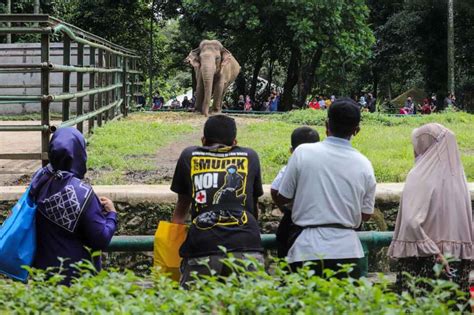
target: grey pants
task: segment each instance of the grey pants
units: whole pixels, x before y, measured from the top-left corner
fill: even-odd
[[[216,275],[225,277],[231,274],[232,270],[221,261],[227,257],[220,253],[219,255],[214,255],[195,258],[185,258],[182,260],[180,268],[181,274],[180,283],[185,289],[188,282],[193,280],[192,273],[195,272],[199,275],[211,275],[211,270],[215,272]],[[258,252],[231,252],[236,259],[245,260],[249,257],[256,259],[258,263],[264,265],[264,257],[262,253]],[[247,271],[254,271],[256,270],[254,265],[250,265]]]

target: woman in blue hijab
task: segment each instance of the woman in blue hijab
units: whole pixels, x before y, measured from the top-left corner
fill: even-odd
[[[66,277],[62,283],[68,285],[73,277],[79,274],[71,265],[82,260],[88,260],[93,262],[98,271],[101,267],[100,257],[91,257],[93,252],[107,248],[116,229],[116,212],[112,201],[104,197],[98,198],[90,186],[83,181],[84,176],[87,170],[86,165],[87,158],[85,138],[76,128],[63,128],[56,131],[53,135],[49,147],[49,156],[50,164],[37,171],[32,180],[30,192],[31,197],[38,205],[36,217],[37,237],[37,249],[34,261],[33,267],[40,269],[63,267],[62,274]]]

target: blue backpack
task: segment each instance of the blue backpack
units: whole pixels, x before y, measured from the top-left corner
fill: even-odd
[[[28,271],[21,266],[31,266],[34,258],[36,247],[36,230],[35,217],[37,205],[33,202],[29,196],[29,187],[13,208],[11,214],[0,227],[0,273],[17,280],[24,282],[28,279]]]

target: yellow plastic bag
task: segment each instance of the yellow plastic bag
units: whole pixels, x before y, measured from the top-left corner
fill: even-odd
[[[187,235],[187,225],[176,224],[165,221],[160,221],[154,238],[154,266],[159,266],[162,273],[169,273],[171,278],[176,281],[179,281],[180,275],[179,266],[180,268],[181,258],[179,254],[179,250]]]

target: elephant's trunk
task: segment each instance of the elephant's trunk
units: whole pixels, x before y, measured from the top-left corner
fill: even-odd
[[[208,58],[201,55],[201,70],[203,85],[204,94],[202,106],[202,113],[206,116],[208,115],[209,107],[212,96],[213,88],[213,84],[214,76],[216,72],[216,65],[213,55]]]

